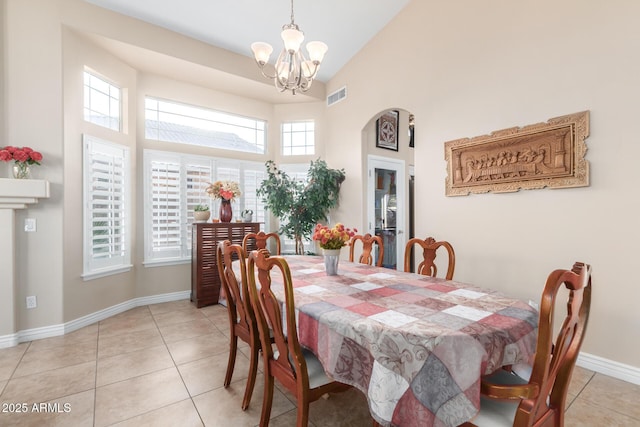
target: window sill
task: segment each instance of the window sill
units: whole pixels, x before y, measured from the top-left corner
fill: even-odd
[[[84,281],[87,281],[108,276],[112,275],[117,274],[128,272],[132,269],[133,265],[129,264],[129,265],[120,266],[115,268],[105,269],[98,271],[87,273],[81,275]]]
[[[180,259],[162,260],[144,261],[143,264],[145,268],[156,267],[169,266],[173,265],[190,264],[191,262],[191,258],[186,259]]]

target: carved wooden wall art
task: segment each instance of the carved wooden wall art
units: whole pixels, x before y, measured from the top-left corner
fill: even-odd
[[[513,192],[523,189],[584,187],[589,185],[589,163],[584,158],[587,150],[585,140],[589,133],[589,110],[551,119],[544,123],[529,125],[521,128],[515,127],[493,132],[489,135],[454,140],[445,143],[445,158],[447,162],[446,196],[466,195],[470,193],[501,192]]]

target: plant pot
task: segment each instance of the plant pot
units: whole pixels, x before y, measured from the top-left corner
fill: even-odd
[[[326,274],[330,276],[337,275],[338,273],[338,266],[340,255],[340,249],[323,249],[324,261]]]
[[[210,217],[210,211],[194,211],[194,221],[197,222],[207,222]]]

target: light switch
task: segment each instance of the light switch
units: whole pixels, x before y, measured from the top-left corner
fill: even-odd
[[[27,232],[35,232],[37,231],[36,220],[35,218],[26,218],[25,221],[24,231]]]

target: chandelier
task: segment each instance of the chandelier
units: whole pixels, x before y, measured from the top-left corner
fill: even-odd
[[[308,59],[301,50],[301,46],[304,39],[304,34],[294,22],[293,0],[291,0],[291,23],[283,25],[281,35],[284,46],[274,66],[267,67],[270,55],[273,51],[272,46],[264,42],[255,42],[251,46],[256,61],[264,77],[274,80],[276,88],[282,92],[289,90],[295,95],[297,91],[305,92],[310,88],[325,54],[328,48],[325,43],[318,41],[312,41],[306,44]]]

